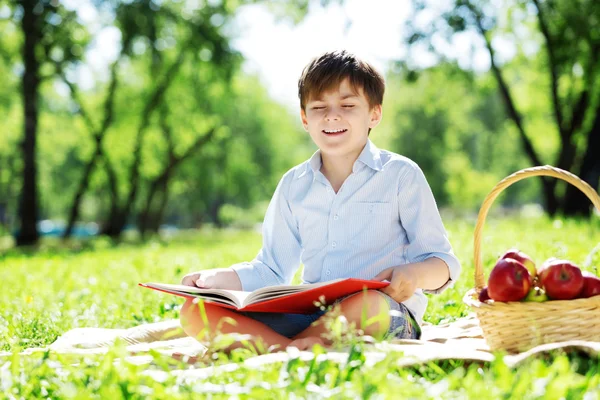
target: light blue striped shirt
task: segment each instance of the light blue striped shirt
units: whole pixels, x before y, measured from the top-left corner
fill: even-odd
[[[450,280],[440,288],[428,293],[439,293],[458,279],[461,267],[452,250],[432,193],[424,175],[416,163],[403,156],[378,148],[369,140],[353,166],[353,170],[336,194],[328,180],[321,172],[321,156],[319,150],[307,161],[293,168],[282,177],[268,207],[263,226],[263,245],[255,260],[231,266],[239,275],[244,291],[252,291],[265,286],[290,283],[301,262],[304,266],[302,278],[304,283],[314,283],[349,277],[371,279],[386,268],[424,260],[431,257],[439,257],[449,266]],[[423,290],[417,289],[413,296],[403,303],[413,314],[420,324],[428,302]]]

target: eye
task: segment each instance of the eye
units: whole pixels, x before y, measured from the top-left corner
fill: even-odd
[[[352,104],[348,104],[346,105],[342,105],[343,108],[352,108],[355,106]]]
[[[312,109],[315,110],[320,110],[326,108],[323,106],[313,106]]]

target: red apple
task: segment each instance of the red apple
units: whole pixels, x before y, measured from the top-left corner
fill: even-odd
[[[486,301],[491,299],[488,293],[488,288],[486,287],[485,286],[479,294],[478,298],[480,302],[486,302]]]
[[[579,296],[581,298],[587,298],[595,296],[600,294],[600,278],[591,273],[587,271],[582,272],[583,276],[584,283],[583,288]]]
[[[559,260],[558,258],[554,257],[550,257],[542,263],[538,269],[537,274],[539,277],[540,272],[548,266],[555,261]]]
[[[575,299],[581,292],[583,288],[584,281],[582,273],[579,267],[570,261],[557,259],[549,262],[545,262],[543,268],[538,273],[540,281],[550,299],[559,300]]]
[[[508,258],[500,258],[497,262],[490,274],[488,282],[488,293],[491,299],[504,302],[515,301],[520,301],[528,294],[531,284],[529,273],[527,269],[523,264],[516,260]]]
[[[531,278],[533,280],[537,274],[536,270],[536,266],[533,260],[525,253],[513,248],[506,251],[501,257],[501,259],[510,258],[517,260],[521,263],[527,268]]]

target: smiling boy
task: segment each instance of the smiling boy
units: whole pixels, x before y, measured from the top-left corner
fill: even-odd
[[[408,158],[376,147],[369,139],[370,131],[380,123],[385,85],[382,75],[367,63],[344,51],[324,53],[306,66],[299,81],[300,112],[303,126],[319,149],[310,159],[287,172],[280,181],[268,208],[263,225],[263,246],[254,260],[223,268],[187,274],[183,279],[182,284],[201,287],[251,291],[268,285],[289,284],[301,262],[304,266],[302,279],[305,284],[344,278],[390,280],[390,285],[380,291],[372,291],[338,300],[342,314],[366,334],[380,338],[418,338],[427,302],[424,292],[438,293],[451,285],[459,277],[460,263],[454,255],[429,186],[420,168]],[[187,300],[181,311],[182,326],[187,334],[195,337],[202,331],[215,332],[220,321],[225,317],[235,320],[235,324],[221,323],[220,332],[248,334],[269,346],[306,348],[316,342],[324,343],[325,324],[312,324],[324,316],[322,310],[311,315],[259,313],[239,313],[205,303],[208,327],[199,315],[198,306]],[[362,326],[364,310],[368,319],[383,314],[387,317],[371,325]]]

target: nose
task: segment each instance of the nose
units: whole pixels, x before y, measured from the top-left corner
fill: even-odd
[[[325,119],[328,121],[335,121],[340,119],[340,114],[337,108],[335,107],[331,107],[329,108],[328,108],[326,113],[325,115]]]

